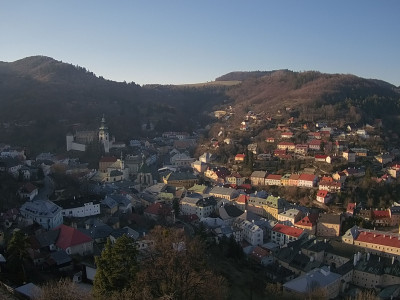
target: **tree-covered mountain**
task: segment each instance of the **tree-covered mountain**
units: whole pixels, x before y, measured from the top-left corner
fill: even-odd
[[[184,86],[164,85],[140,86],[134,83],[116,82],[99,77],[84,68],[41,56],[33,56],[9,63],[0,62],[0,142],[7,142],[18,145],[25,145],[38,151],[42,150],[55,151],[65,148],[65,133],[76,128],[96,129],[104,113],[111,131],[118,140],[126,141],[141,136],[150,136],[168,130],[191,131],[212,121],[207,114],[213,110],[231,105],[236,121],[240,121],[244,114],[250,110],[273,115],[279,109],[290,108],[303,118],[319,118],[324,117],[332,119],[352,111],[353,115],[365,122],[373,118],[384,118],[390,121],[394,130],[400,130],[397,124],[399,112],[399,88],[380,80],[359,78],[353,75],[333,74],[324,74],[316,71],[296,72],[287,70],[244,72],[232,72],[217,78],[216,82],[233,81],[240,81],[240,84],[232,85],[221,84]],[[156,129],[152,132],[141,129],[144,124],[154,125]]]

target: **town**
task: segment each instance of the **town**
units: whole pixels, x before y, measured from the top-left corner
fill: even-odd
[[[3,287],[17,295],[34,299],[33,290],[51,278],[66,277],[90,290],[97,270],[94,257],[100,256],[108,240],[113,244],[124,234],[134,241],[138,253],[144,256],[154,243],[150,233],[155,227],[171,228],[185,232],[189,236],[202,235],[206,243],[216,245],[233,241],[243,253],[246,264],[257,270],[265,286],[258,293],[274,293],[279,297],[321,296],[328,299],[352,297],[366,290],[371,291],[381,299],[391,299],[400,296],[400,205],[398,196],[398,179],[400,175],[399,150],[384,143],[382,136],[385,120],[377,119],[370,124],[352,123],[341,124],[325,121],[299,120],[291,115],[291,107],[273,114],[248,111],[239,124],[232,122],[233,114],[229,106],[212,113],[217,126],[207,134],[203,132],[166,132],[154,138],[134,138],[127,143],[116,141],[106,121],[107,115],[99,116],[99,128],[92,130],[83,130],[66,133],[66,150],[63,154],[44,152],[33,157],[29,156],[29,150],[4,143],[0,145],[0,172],[3,196],[0,211],[0,273]],[[26,237],[28,258],[23,263],[28,272],[23,281],[8,265],[10,242],[17,231]],[[78,157],[100,147],[96,168],[89,168],[88,162]]]

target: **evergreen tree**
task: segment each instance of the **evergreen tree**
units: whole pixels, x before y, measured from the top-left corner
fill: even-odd
[[[26,274],[24,264],[29,257],[28,251],[29,243],[27,238],[23,232],[19,230],[13,232],[13,234],[7,246],[7,264],[9,268],[14,275],[16,280],[21,283],[26,281]]]
[[[94,281],[93,290],[94,295],[98,297],[111,295],[115,291],[120,292],[130,286],[135,278],[138,269],[137,264],[137,250],[133,239],[132,239],[124,235],[122,237],[118,238],[114,244],[108,239],[104,249],[101,254],[102,255],[95,258],[97,269]]]
[[[180,206],[179,201],[178,199],[174,199],[173,202],[173,207],[174,213],[176,218],[178,218],[180,214]]]

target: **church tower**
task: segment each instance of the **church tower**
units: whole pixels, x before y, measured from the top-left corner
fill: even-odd
[[[106,124],[104,114],[101,121],[101,125],[99,128],[99,142],[103,145],[105,152],[105,153],[109,153],[110,144],[108,128]]]

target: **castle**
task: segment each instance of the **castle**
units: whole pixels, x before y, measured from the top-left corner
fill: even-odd
[[[104,153],[109,153],[111,148],[120,148],[125,147],[125,143],[115,143],[115,138],[110,139],[108,128],[106,123],[104,115],[101,120],[101,124],[98,131],[78,131],[74,133],[76,134],[68,133],[66,136],[66,143],[67,151],[73,150],[78,151],[86,151],[87,145],[95,141],[97,141],[101,143],[104,149]]]

